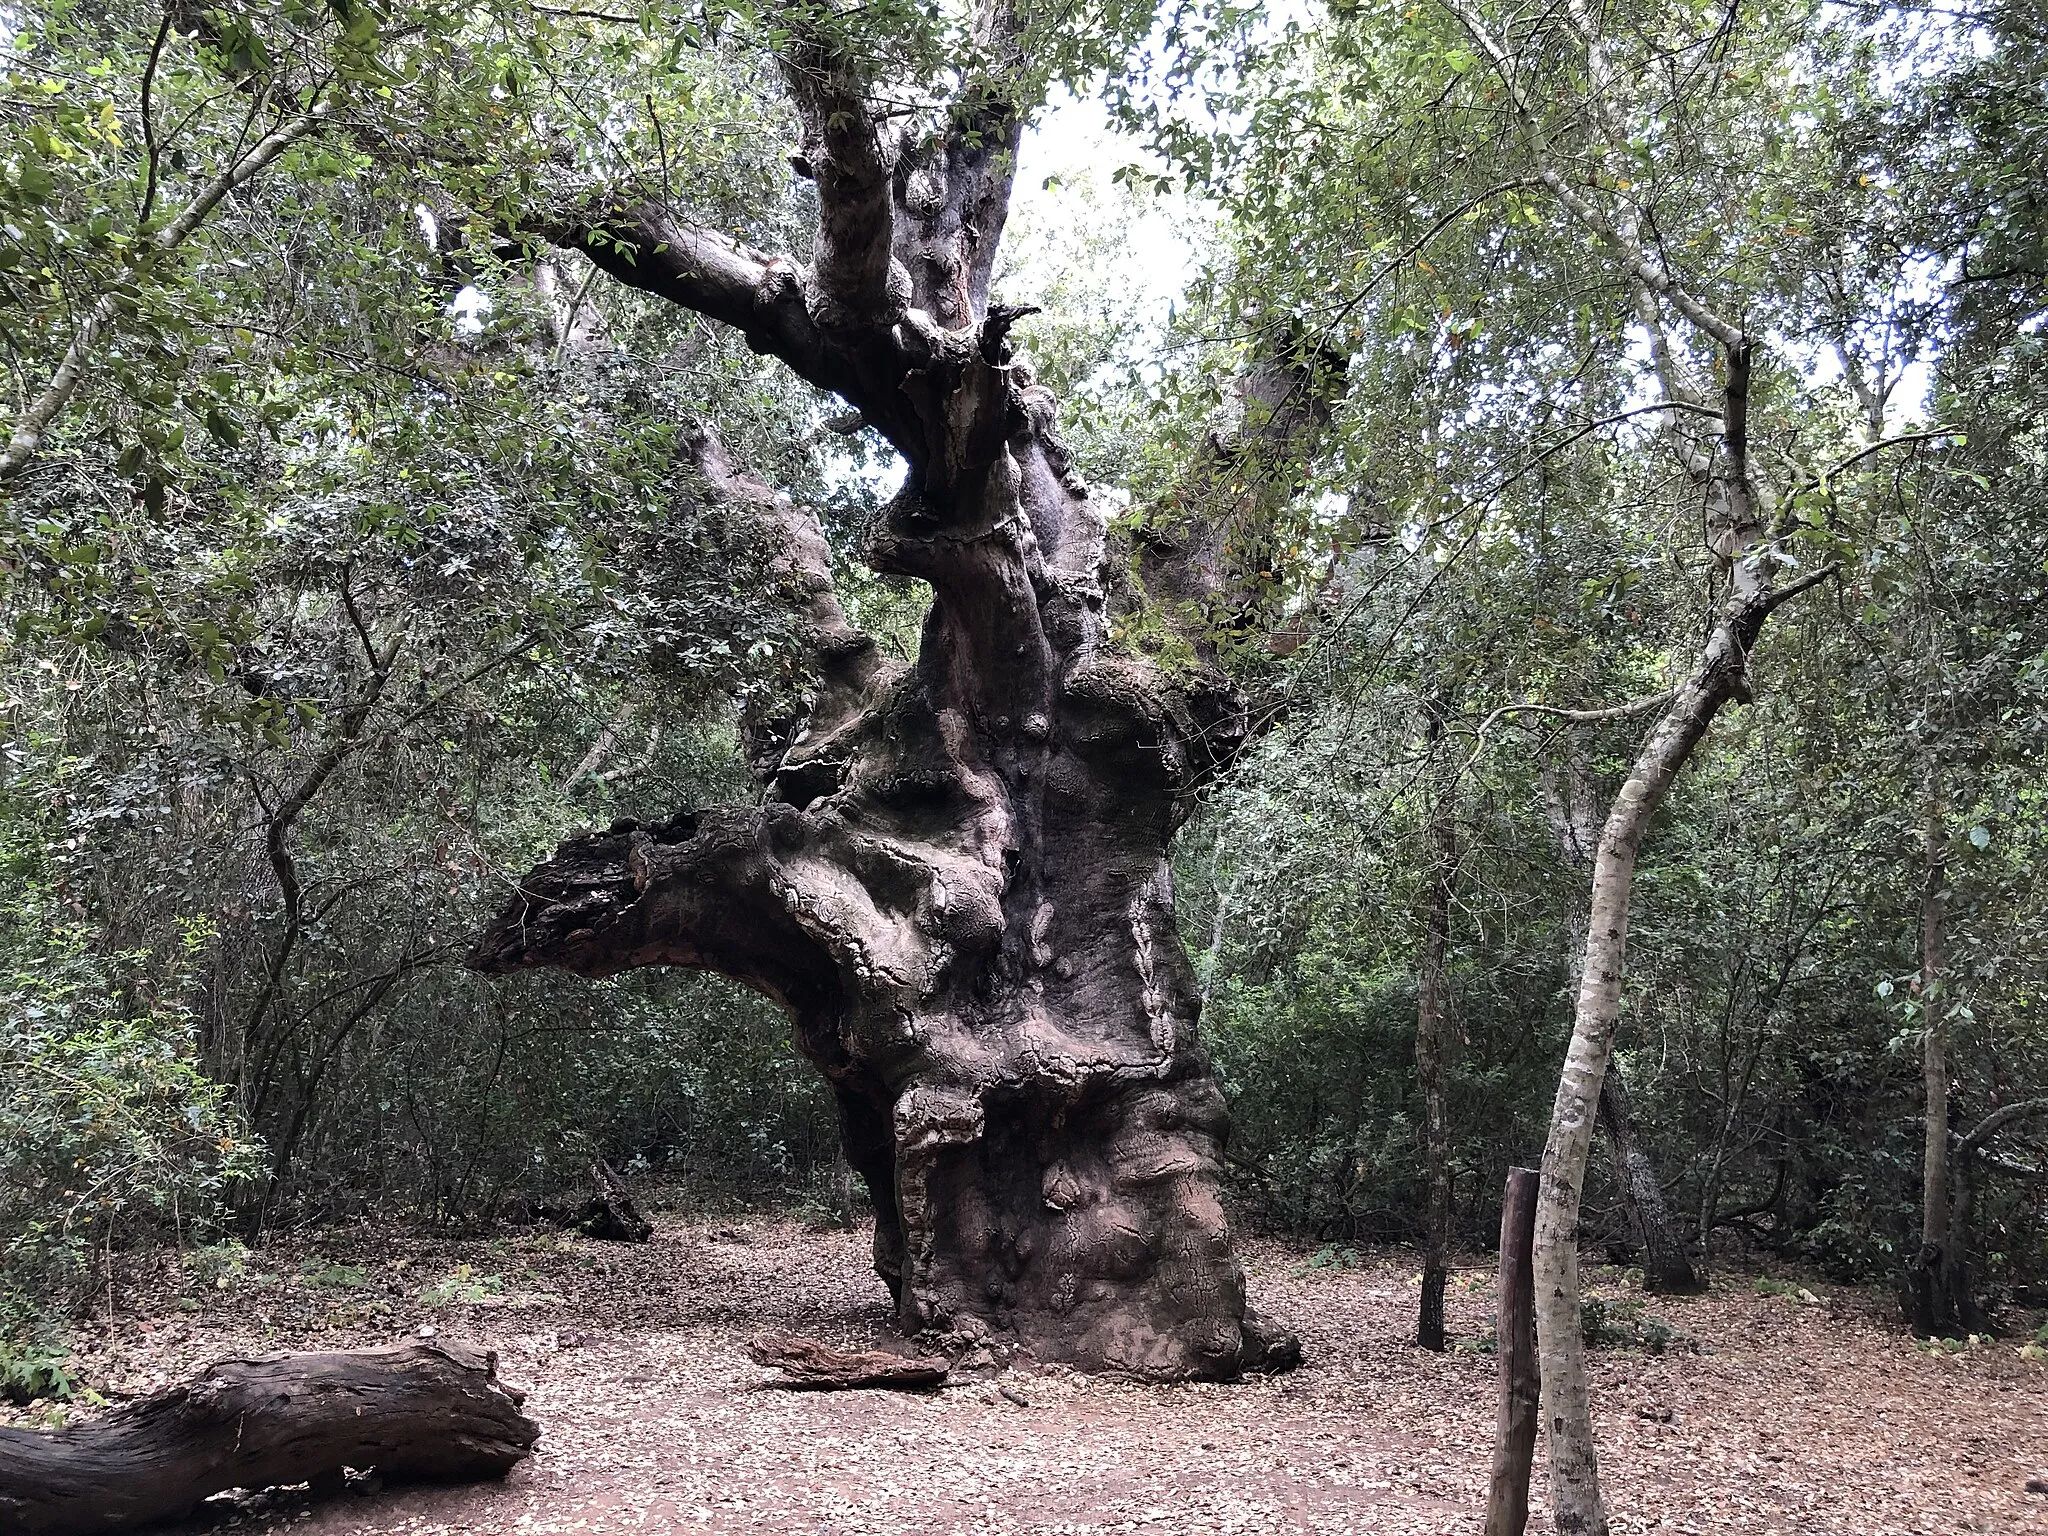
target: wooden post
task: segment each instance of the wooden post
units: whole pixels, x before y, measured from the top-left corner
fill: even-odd
[[[1504,1198],[1500,1242],[1497,1340],[1500,1392],[1495,1454],[1484,1536],[1523,1536],[1527,1524],[1530,1479],[1539,1419],[1539,1381],[1534,1314],[1533,1244],[1539,1177],[1535,1170],[1518,1167],[1509,1170]]]

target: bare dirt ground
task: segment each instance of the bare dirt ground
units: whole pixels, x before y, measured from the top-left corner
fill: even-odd
[[[244,1255],[216,1249],[135,1278],[81,1362],[84,1382],[106,1393],[142,1392],[228,1353],[375,1343],[426,1327],[488,1344],[544,1429],[537,1453],[501,1486],[391,1491],[218,1518],[253,1533],[805,1532],[809,1536],[1040,1532],[1477,1532],[1495,1407],[1494,1358],[1470,1345],[1491,1327],[1491,1273],[1475,1266],[1455,1277],[1448,1314],[1468,1347],[1437,1357],[1410,1346],[1418,1280],[1401,1253],[1367,1254],[1355,1265],[1311,1265],[1302,1253],[1254,1241],[1246,1256],[1255,1301],[1302,1332],[1307,1363],[1293,1375],[1232,1385],[1144,1386],[1024,1367],[923,1395],[769,1391],[740,1346],[753,1334],[784,1329],[851,1346],[882,1338],[885,1299],[866,1262],[866,1236],[756,1218],[753,1222],[660,1220],[654,1242],[633,1247],[539,1234],[460,1244],[361,1231]],[[1865,1536],[1945,1532],[2048,1533],[2048,1497],[2025,1489],[2048,1465],[2048,1366],[2004,1339],[1941,1358],[1901,1336],[1869,1297],[1812,1288],[1815,1299],[1758,1294],[1751,1276],[1731,1276],[1698,1300],[1652,1300],[1648,1310],[1698,1343],[1656,1355],[1612,1348],[1595,1354],[1599,1444],[1617,1531]],[[1626,1276],[1593,1270],[1593,1288],[1626,1299]],[[1544,1529],[1541,1451],[1534,1530]]]

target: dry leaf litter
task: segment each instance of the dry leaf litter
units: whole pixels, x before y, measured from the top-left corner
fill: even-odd
[[[975,1360],[938,1393],[772,1391],[743,1347],[756,1334],[784,1330],[853,1349],[894,1344],[863,1233],[811,1229],[790,1220],[662,1220],[651,1243],[629,1247],[545,1234],[453,1243],[364,1230],[241,1254],[201,1253],[135,1276],[79,1365],[84,1383],[111,1397],[148,1391],[228,1352],[361,1345],[430,1329],[490,1346],[544,1428],[538,1452],[501,1486],[391,1490],[312,1504],[289,1494],[217,1509],[192,1528],[311,1533],[799,1532],[814,1536],[920,1533],[1474,1533],[1480,1524],[1496,1403],[1493,1355],[1473,1346],[1491,1330],[1492,1273],[1462,1268],[1449,1293],[1448,1324],[1467,1346],[1438,1357],[1410,1345],[1418,1279],[1401,1253],[1321,1265],[1269,1241],[1245,1245],[1254,1301],[1301,1331],[1307,1363],[1292,1375],[1231,1385],[1148,1385]],[[1801,1536],[1969,1532],[2048,1536],[2048,1496],[2026,1488],[2048,1465],[2048,1367],[2003,1340],[1940,1356],[1902,1336],[1874,1299],[1856,1292],[1763,1295],[1738,1275],[1698,1299],[1649,1298],[1649,1311],[1685,1336],[1662,1355],[1613,1348],[1594,1353],[1597,1433],[1616,1531]],[[1594,1270],[1591,1287],[1626,1302],[1627,1276]],[[1531,1530],[1547,1530],[1540,1449]]]

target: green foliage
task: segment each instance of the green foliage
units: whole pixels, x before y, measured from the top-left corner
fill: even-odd
[[[302,1274],[307,1283],[321,1287],[348,1290],[366,1288],[371,1282],[367,1271],[360,1265],[340,1263],[310,1264]]]
[[[1355,1247],[1348,1245],[1327,1244],[1314,1252],[1297,1268],[1297,1273],[1306,1273],[1321,1270],[1348,1270],[1358,1268],[1361,1262],[1360,1254]]]
[[[195,1057],[195,1021],[180,1003],[162,996],[143,953],[96,954],[91,929],[65,912],[51,890],[28,882],[0,912],[0,1177],[0,1223],[9,1235],[0,1254],[0,1287],[60,1296],[84,1285],[92,1253],[113,1244],[116,1231],[203,1232],[217,1218],[223,1193],[256,1167],[256,1153],[227,1090],[207,1077]]]
[[[471,1265],[463,1264],[441,1279],[421,1289],[418,1296],[421,1304],[431,1308],[440,1308],[452,1305],[477,1304],[502,1295],[506,1289],[503,1275],[477,1273]]]
[[[1587,1294],[1581,1301],[1581,1329],[1587,1348],[1620,1348],[1640,1351],[1650,1355],[1660,1355],[1673,1348],[1689,1349],[1695,1346],[1689,1337],[1663,1320],[1646,1312],[1642,1301],[1632,1298],[1612,1299]]]
[[[74,1383],[62,1354],[48,1344],[18,1344],[7,1338],[0,1338],[0,1398],[22,1406],[38,1399],[63,1400],[73,1395]]]

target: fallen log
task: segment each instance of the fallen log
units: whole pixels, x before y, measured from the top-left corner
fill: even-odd
[[[764,1335],[747,1342],[746,1351],[757,1364],[782,1371],[784,1379],[769,1381],[768,1385],[795,1390],[825,1390],[875,1388],[905,1390],[928,1390],[944,1383],[951,1369],[945,1360],[900,1356],[878,1351],[846,1351],[812,1340],[791,1335]]]
[[[215,1492],[307,1483],[319,1494],[340,1489],[349,1473],[376,1473],[383,1482],[459,1482],[502,1477],[528,1454],[540,1430],[521,1410],[523,1395],[495,1380],[496,1355],[453,1341],[416,1341],[373,1349],[224,1360],[207,1367],[192,1381],[123,1405],[96,1423],[50,1432],[0,1428],[0,1530],[12,1536],[63,1536],[124,1530],[189,1513]]]

